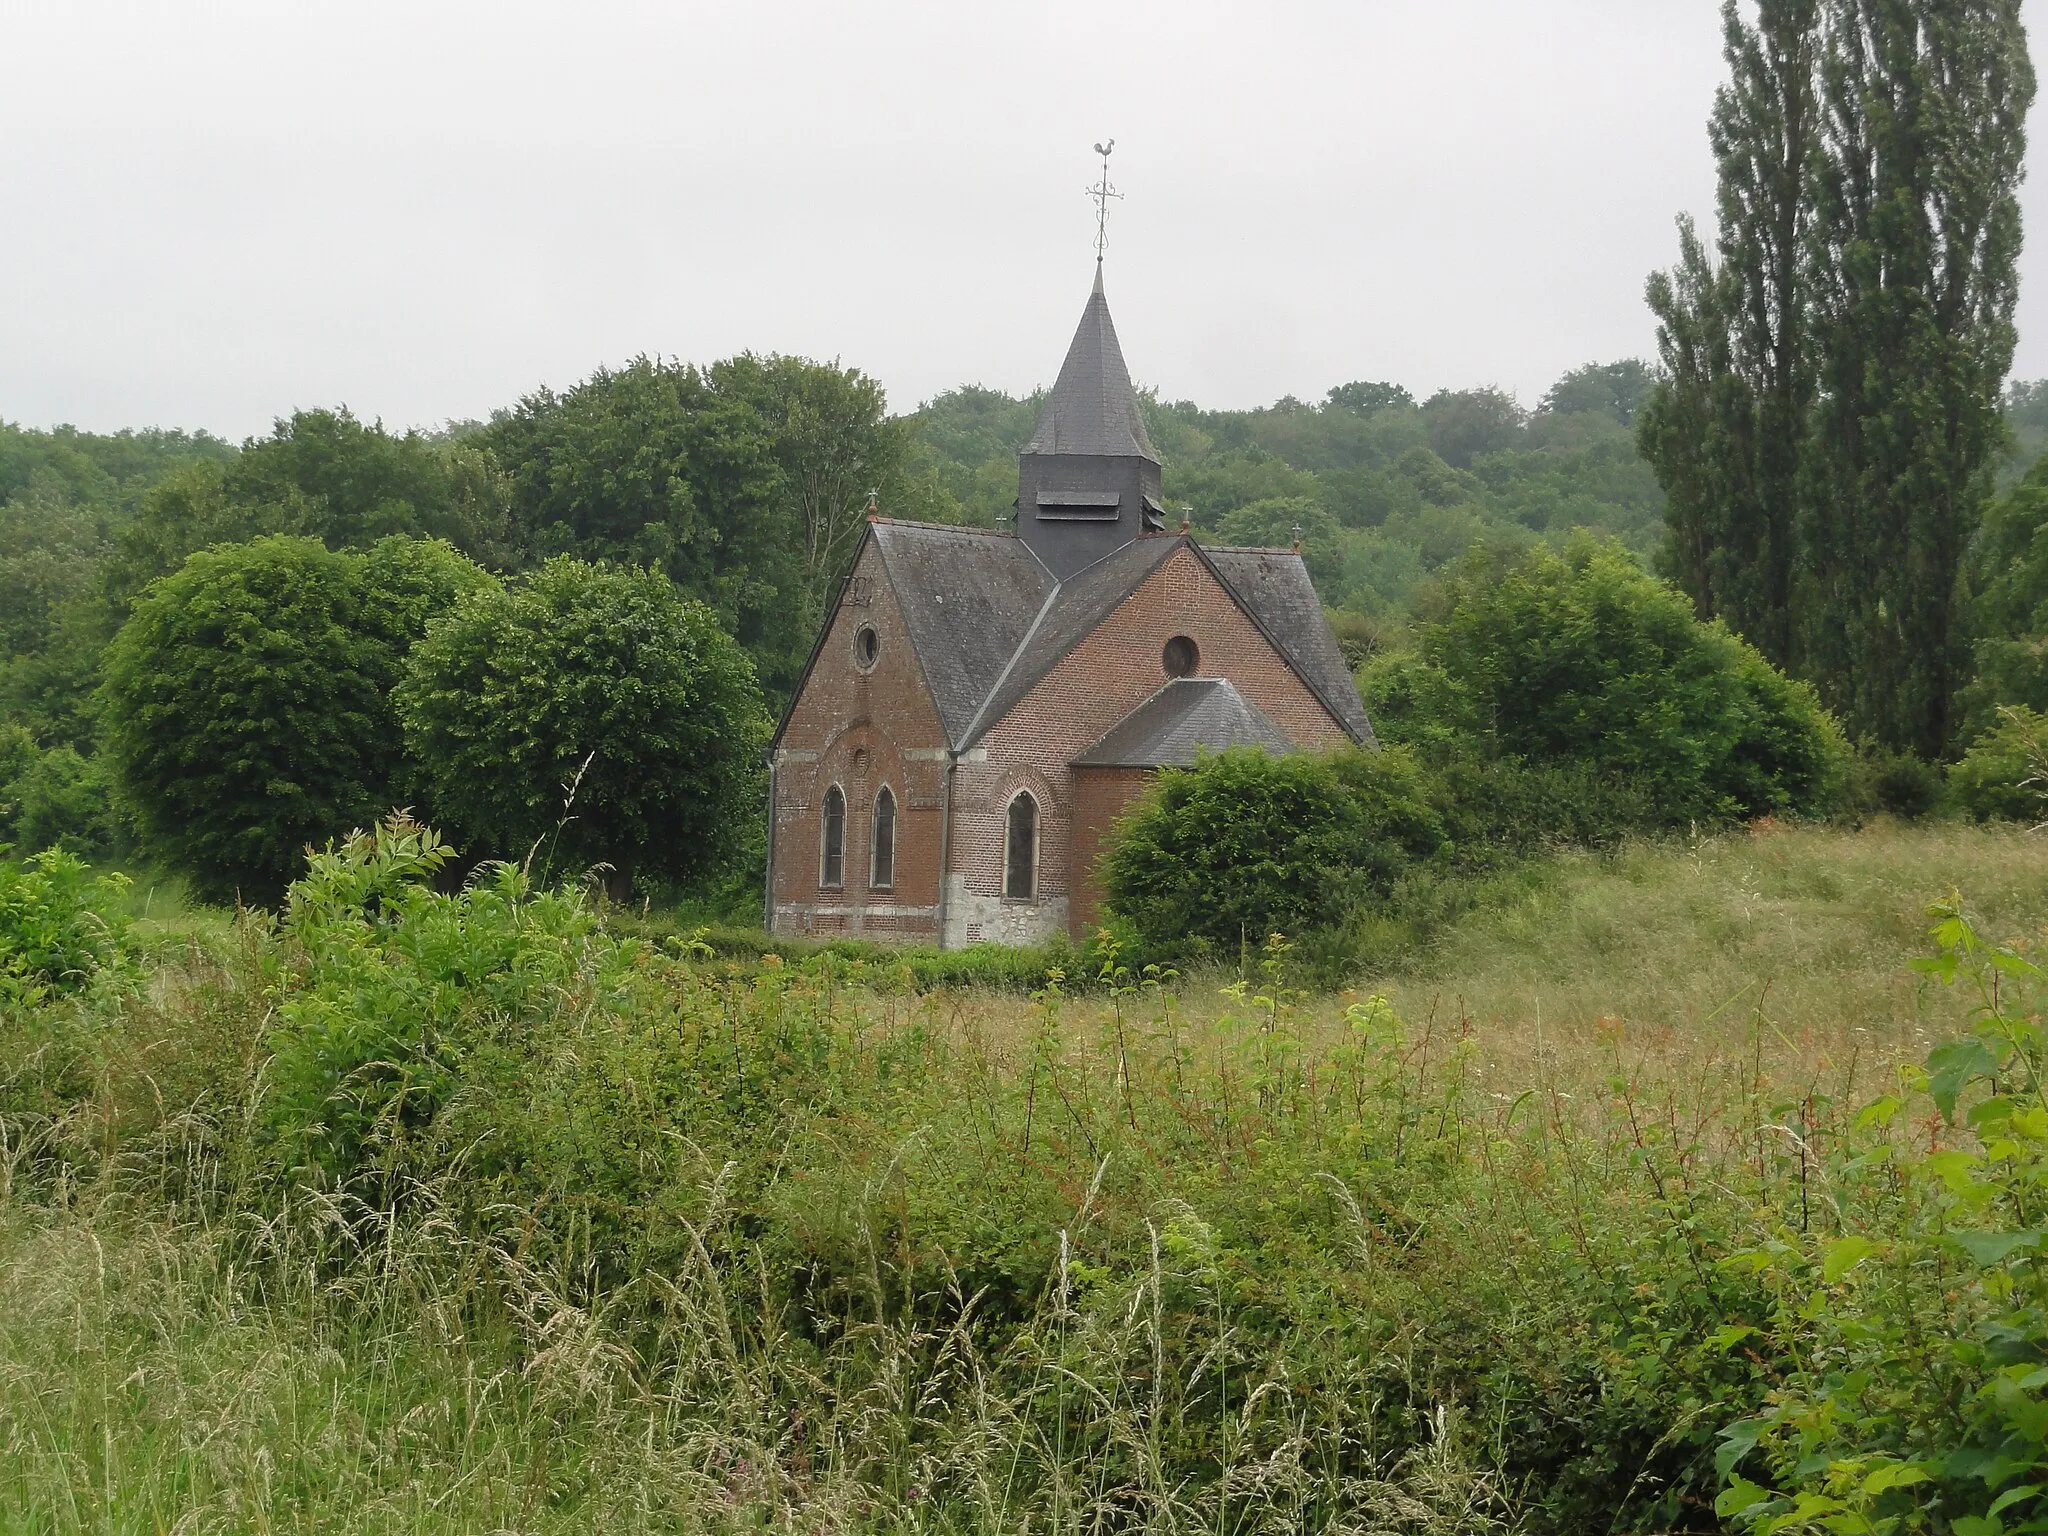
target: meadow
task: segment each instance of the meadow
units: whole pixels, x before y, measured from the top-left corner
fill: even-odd
[[[1292,988],[1283,946],[1239,976],[1110,974],[1087,991],[918,990],[883,965],[736,959],[612,934],[578,896],[407,885],[419,848],[392,835],[315,868],[285,920],[152,917],[91,988],[9,1016],[0,1152],[0,1531],[1126,1530],[1434,1532],[1720,1530],[1741,1430],[1794,1397],[1829,1308],[1787,1307],[1781,1281],[1833,1263],[1847,1232],[1906,1226],[1895,1157],[1950,1136],[1915,1065],[1970,1026],[1977,993],[1922,970],[1930,903],[1954,889],[1986,939],[2038,942],[2048,899],[2043,841],[2022,831],[1882,825],[1858,832],[1770,828],[1553,860],[1369,988],[1318,998]]]

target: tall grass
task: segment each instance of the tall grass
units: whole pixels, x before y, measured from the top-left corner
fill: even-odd
[[[340,986],[286,936],[249,921],[226,942],[163,953],[141,982],[94,991],[10,1058],[0,1183],[0,1529],[1435,1531],[1713,1530],[1716,1437],[1768,1394],[1781,1362],[1716,1340],[1771,1305],[1761,1284],[1716,1260],[1767,1234],[1821,1230],[1843,1218],[1819,1193],[1827,1158],[1859,1137],[1854,1105],[1963,1016],[1958,999],[1907,974],[1927,897],[1961,884],[1998,934],[2039,925],[2048,888],[2037,842],[1954,830],[1734,838],[1561,866],[1514,907],[1477,916],[1381,997],[1304,998],[1276,950],[1227,993],[1116,974],[1088,997],[854,987],[830,967],[766,966],[749,975],[587,935],[535,988],[432,1015],[467,1042],[453,1089],[429,1119],[392,1111],[353,1174],[325,1178],[286,1158],[276,1123],[280,1008]],[[394,940],[375,973],[386,1000],[443,997],[428,947]],[[92,1065],[69,1098],[26,1091],[65,1049]]]

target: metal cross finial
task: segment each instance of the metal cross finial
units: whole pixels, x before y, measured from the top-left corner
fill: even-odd
[[[1092,147],[1102,158],[1102,170],[1099,184],[1086,189],[1086,194],[1098,203],[1097,231],[1095,243],[1099,263],[1103,260],[1107,247],[1107,229],[1108,203],[1112,200],[1121,200],[1123,195],[1111,185],[1108,175],[1109,159],[1116,142],[1111,138],[1105,142],[1096,144]]]

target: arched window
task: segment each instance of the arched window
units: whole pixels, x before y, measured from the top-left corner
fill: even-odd
[[[896,822],[896,804],[892,791],[885,785],[876,798],[873,819],[873,837],[870,884],[875,889],[888,889],[893,887]]]
[[[822,844],[820,885],[827,888],[841,888],[844,882],[844,861],[846,802],[842,790],[835,784],[827,790],[823,803],[822,830]]]
[[[1004,896],[1013,899],[1032,899],[1035,895],[1035,885],[1038,820],[1038,804],[1028,792],[1019,792],[1011,801],[1008,808]]]

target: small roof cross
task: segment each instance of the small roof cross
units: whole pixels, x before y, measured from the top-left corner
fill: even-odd
[[[1095,244],[1099,266],[1103,260],[1107,247],[1108,204],[1113,200],[1121,200],[1123,196],[1110,182],[1108,174],[1110,156],[1114,148],[1115,140],[1111,138],[1105,142],[1097,143],[1092,147],[1102,158],[1102,168],[1099,184],[1086,189],[1086,194],[1097,203],[1097,228]]]

